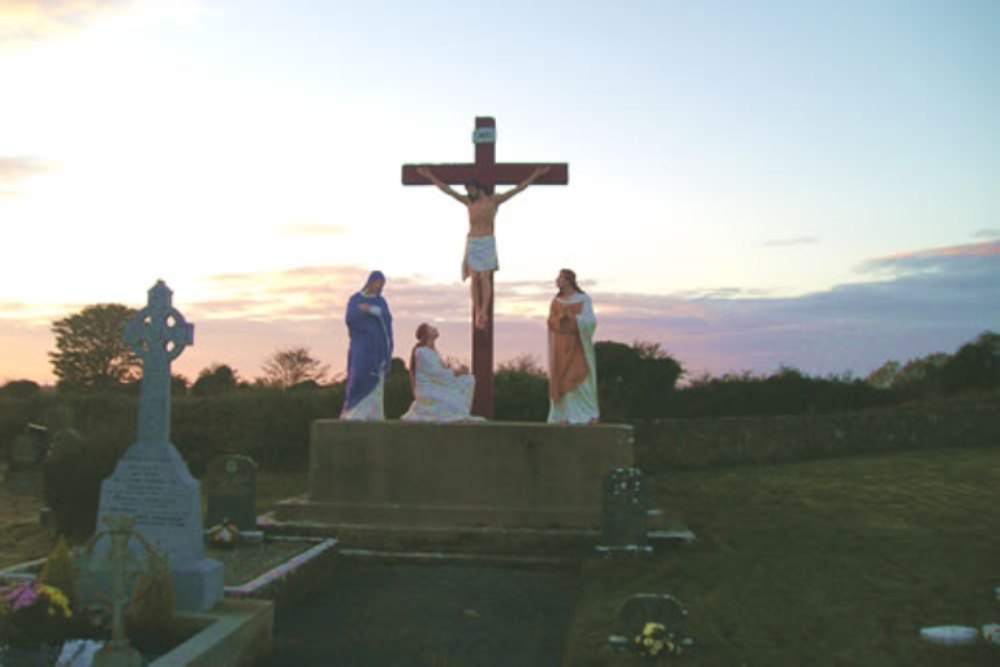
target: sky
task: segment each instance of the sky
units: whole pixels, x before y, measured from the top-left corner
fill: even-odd
[[[469,292],[459,275],[468,217],[460,205],[431,187],[403,187],[401,164],[471,162],[475,116],[496,117],[499,162],[567,162],[569,185],[531,187],[503,205],[497,217],[496,361],[545,353],[545,317],[559,268],[572,268],[595,304],[598,340],[654,342],[681,362],[690,377],[795,367],[809,374],[865,376],[884,362],[953,351],[985,330],[1000,331],[1000,4],[992,0],[567,1],[482,3],[285,0],[0,0],[0,383],[22,378],[51,383],[52,322],[98,302],[143,307],[148,289],[160,278],[174,291],[174,304],[195,327],[195,342],[173,365],[191,379],[212,363],[226,363],[251,380],[276,350],[301,346],[341,373],[348,353],[343,307],[373,268],[388,274],[385,294],[395,318],[397,356],[406,357],[420,321],[438,325],[442,355],[467,360],[471,357]]]

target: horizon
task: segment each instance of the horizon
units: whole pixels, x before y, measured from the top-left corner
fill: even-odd
[[[212,363],[226,363],[249,381],[277,348],[306,347],[335,372],[343,369],[347,348],[342,308],[372,268],[387,273],[386,295],[396,321],[396,356],[406,357],[416,325],[426,319],[442,330],[442,356],[471,358],[468,286],[457,280],[467,220],[461,207],[434,189],[401,186],[403,163],[472,162],[472,121],[483,114],[497,118],[497,162],[568,162],[569,186],[532,186],[502,207],[496,222],[501,271],[496,274],[496,362],[529,353],[545,365],[545,315],[559,268],[575,269],[599,316],[595,340],[656,342],[694,377],[795,368],[811,376],[866,375],[883,363],[953,352],[986,330],[1000,331],[1000,90],[1000,4],[982,0],[945,5],[932,2],[756,3],[738,0],[711,7],[675,2],[508,4],[504,12],[455,12],[436,2],[418,8],[392,3],[254,2],[183,0],[9,0],[0,10],[0,74],[9,103],[0,108],[0,213],[5,252],[0,271],[0,383],[22,379],[51,384],[52,321],[99,302],[142,308],[148,288],[161,278],[174,290],[174,304],[195,327],[195,342],[172,366],[191,380]]]

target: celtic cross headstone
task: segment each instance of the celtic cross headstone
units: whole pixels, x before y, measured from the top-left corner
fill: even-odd
[[[163,281],[158,281],[149,291],[148,304],[127,322],[124,332],[124,340],[143,362],[143,374],[141,384],[137,442],[147,444],[166,444],[170,442],[170,416],[171,362],[179,356],[186,347],[193,344],[193,328],[172,304],[172,292]]]
[[[163,281],[158,281],[149,291],[148,304],[125,325],[124,338],[143,362],[143,370],[136,440],[119,460],[112,475],[102,482],[98,519],[98,526],[109,516],[130,516],[134,518],[135,529],[165,557],[172,571],[177,607],[184,610],[202,610],[210,608],[221,599],[223,591],[222,563],[204,557],[200,484],[190,473],[186,464],[170,440],[170,365],[193,341],[193,328],[172,305],[172,292]]]

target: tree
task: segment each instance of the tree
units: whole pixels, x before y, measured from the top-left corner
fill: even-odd
[[[666,413],[666,399],[673,391],[677,382],[684,373],[681,364],[660,348],[659,344],[637,341],[631,346],[612,341],[601,341],[594,344],[597,367],[599,397],[603,422],[662,416]]]
[[[224,364],[215,363],[201,370],[190,390],[191,395],[196,397],[211,396],[229,393],[237,389],[239,381],[236,371],[229,366]]]
[[[311,381],[319,383],[325,378],[329,371],[329,366],[312,357],[308,349],[303,346],[294,348],[280,349],[272,354],[265,362],[262,368],[265,374],[264,380],[265,384],[287,389],[304,382]]]
[[[40,387],[35,381],[24,379],[11,381],[0,387],[0,396],[21,399],[30,398],[36,395],[40,392]]]
[[[522,354],[508,361],[499,364],[494,380],[495,396],[495,419],[503,421],[545,422],[549,411],[548,378],[546,373],[535,356],[528,354]]]
[[[124,342],[123,332],[126,322],[137,312],[133,309],[120,304],[97,304],[86,307],[80,312],[55,321],[51,327],[56,339],[57,352],[50,352],[49,356],[60,386],[85,387],[116,387],[136,381],[140,377],[141,361]]]
[[[938,352],[919,358],[909,360],[899,371],[893,379],[892,388],[904,392],[929,394],[937,392],[939,381],[939,369],[949,360],[949,354]]]
[[[1000,334],[988,331],[980,334],[975,340],[965,344],[941,365],[939,374],[942,387],[946,393],[954,393],[962,391],[987,390],[1000,387]]]
[[[879,389],[889,389],[894,383],[902,368],[900,362],[893,360],[886,362],[869,374],[865,380],[868,384]]]

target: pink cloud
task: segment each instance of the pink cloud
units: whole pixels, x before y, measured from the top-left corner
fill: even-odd
[[[15,46],[60,35],[78,29],[84,24],[96,17],[127,6],[131,0],[4,0],[0,13],[0,44],[7,46]]]

